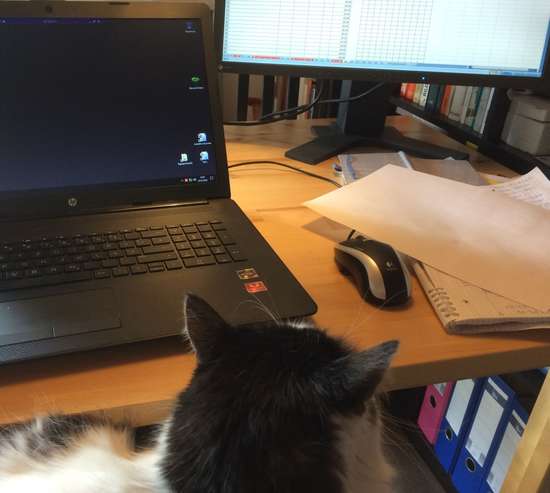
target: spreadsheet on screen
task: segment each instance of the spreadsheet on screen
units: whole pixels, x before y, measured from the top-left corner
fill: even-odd
[[[473,74],[541,77],[550,39],[550,2],[545,0],[378,0],[255,0],[253,9],[248,0],[226,0],[223,52],[223,62],[265,63],[285,65],[444,72]]]

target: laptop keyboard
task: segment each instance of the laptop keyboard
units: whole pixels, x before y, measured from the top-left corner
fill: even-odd
[[[173,225],[142,227],[134,229],[43,238],[14,242],[0,242],[0,291],[92,280],[134,276],[219,264],[243,261],[247,259],[222,222],[214,221]]]

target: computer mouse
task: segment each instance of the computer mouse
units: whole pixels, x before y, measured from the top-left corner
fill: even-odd
[[[403,305],[409,301],[411,293],[411,286],[409,272],[402,258],[390,245],[361,236],[341,242],[335,246],[335,261],[340,271],[346,275],[351,275],[358,290],[363,299],[375,305],[394,306]]]

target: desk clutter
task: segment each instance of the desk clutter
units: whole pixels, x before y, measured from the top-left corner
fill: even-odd
[[[458,493],[499,493],[525,428],[544,379],[544,373],[538,369],[519,373],[429,385],[426,389],[418,417],[418,425],[441,467],[450,478]]]
[[[550,182],[538,168],[521,177],[493,185],[486,185],[468,162],[448,160],[415,160],[415,169],[403,153],[344,155],[339,157],[344,187],[305,204],[312,209],[373,239],[387,243],[412,259],[412,268],[442,324],[448,332],[465,334],[550,328],[550,265],[548,254],[550,247]]]

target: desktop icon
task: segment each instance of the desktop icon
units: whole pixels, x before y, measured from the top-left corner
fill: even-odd
[[[207,134],[202,132],[197,135],[197,143],[207,143]]]
[[[202,82],[201,77],[199,76],[192,76],[190,80],[191,86],[196,88],[201,86]]]
[[[208,162],[209,158],[209,153],[207,151],[203,151],[201,152],[200,153],[200,158],[201,162],[205,163]]]
[[[180,158],[178,162],[178,166],[187,165],[185,164],[190,164],[187,153],[181,153]]]

